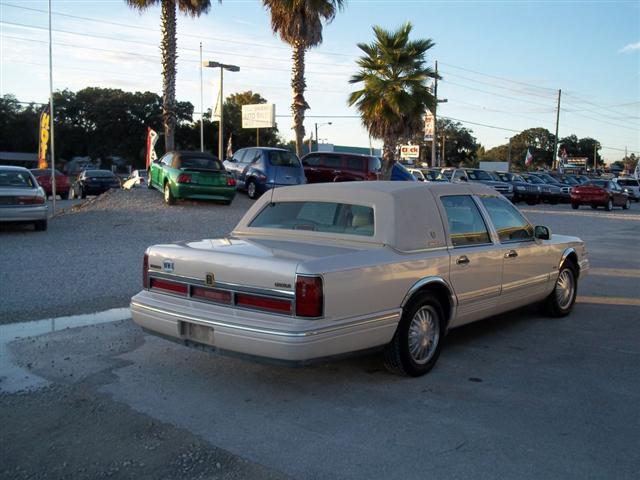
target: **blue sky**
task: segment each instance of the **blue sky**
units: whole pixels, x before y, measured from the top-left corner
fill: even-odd
[[[414,25],[414,37],[430,37],[436,42],[428,60],[438,60],[443,81],[439,85],[439,95],[449,100],[439,108],[439,114],[462,121],[487,148],[508,142],[506,138],[525,128],[541,126],[554,132],[557,89],[563,90],[559,135],[591,136],[601,141],[606,161],[622,158],[625,147],[640,154],[640,2],[567,2],[549,1],[527,2],[454,2],[349,0],[346,8],[324,31],[324,43],[307,54],[308,114],[334,118],[308,118],[305,123],[308,133],[316,123],[333,122],[319,128],[319,137],[333,143],[368,146],[368,137],[354,112],[345,101],[353,87],[346,82],[356,69],[357,42],[371,42],[374,23],[391,30],[409,19]],[[159,7],[140,14],[128,8],[123,0],[53,0],[54,88],[78,90],[86,86],[95,86],[161,92],[159,53]],[[277,115],[290,114],[290,49],[271,33],[268,15],[258,0],[225,0],[221,5],[214,3],[208,15],[195,19],[178,17],[179,47],[177,97],[190,101],[200,110],[199,41],[203,41],[204,59],[240,65],[242,71],[225,75],[225,94],[252,89],[276,104]],[[0,94],[12,93],[23,101],[47,101],[48,91],[47,1],[0,0]],[[212,105],[218,88],[217,71],[205,70],[204,110]],[[278,116],[280,135],[292,138],[290,117]]]

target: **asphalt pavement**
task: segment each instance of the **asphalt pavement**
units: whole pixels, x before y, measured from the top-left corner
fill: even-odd
[[[128,319],[72,329],[51,326],[52,333],[42,334],[42,322],[25,323],[19,339],[2,343],[2,331],[13,327],[0,325],[0,350],[13,373],[41,380],[30,393],[0,394],[0,423],[0,450],[6,478],[53,477],[182,478],[428,478],[636,478],[640,465],[638,444],[640,388],[640,259],[637,244],[640,233],[640,210],[635,203],[630,211],[573,210],[567,205],[522,207],[532,223],[548,225],[555,233],[581,236],[586,241],[593,273],[579,282],[579,300],[571,316],[560,319],[545,318],[533,306],[453,330],[436,367],[429,375],[412,380],[387,374],[376,355],[299,368],[288,368],[192,350],[145,334]],[[1,263],[16,268],[22,262],[23,274],[6,269],[0,281],[4,296],[0,311],[4,321],[31,320],[54,305],[59,311],[78,312],[79,304],[66,296],[72,288],[81,299],[113,295],[113,306],[125,307],[126,296],[138,289],[140,252],[146,243],[196,237],[209,231],[225,233],[251,202],[240,195],[231,208],[183,205],[184,220],[175,220],[150,197],[142,195],[119,215],[97,205],[54,219],[47,236],[30,232],[0,231]],[[46,268],[36,286],[8,287],[36,275],[32,268],[60,248],[59,263],[73,265],[78,273],[52,282]],[[99,455],[79,458],[72,445],[84,442],[104,451]],[[22,452],[29,449],[49,470],[38,469]],[[33,304],[28,310],[12,297],[22,295]],[[164,456],[140,447],[154,443]],[[53,435],[55,425],[64,425],[64,435]],[[78,407],[78,419],[63,414]],[[89,276],[82,261],[96,267]],[[217,468],[202,470],[200,460]],[[163,440],[176,443],[173,452]],[[0,390],[9,380],[0,378]],[[150,216],[137,224],[140,215]]]

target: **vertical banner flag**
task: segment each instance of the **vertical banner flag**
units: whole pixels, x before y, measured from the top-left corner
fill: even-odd
[[[146,168],[148,169],[151,163],[157,159],[157,155],[155,151],[155,145],[158,139],[158,134],[148,126],[146,146]]]
[[[533,161],[533,155],[531,154],[529,149],[527,149],[527,151],[525,159],[525,164],[527,167],[531,165]]]
[[[232,141],[232,136],[230,133],[229,138],[227,144],[226,152],[226,156],[227,158],[231,158],[233,156]]]
[[[49,106],[47,105],[43,110],[40,116],[39,131],[39,139],[38,162],[38,169],[46,169],[48,165],[47,160],[47,156],[50,134],[50,121]]]
[[[638,161],[634,170],[634,176],[636,179],[640,179],[640,161]]]
[[[434,118],[433,114],[429,111],[427,111],[425,116],[424,123],[424,141],[433,141],[434,123]]]

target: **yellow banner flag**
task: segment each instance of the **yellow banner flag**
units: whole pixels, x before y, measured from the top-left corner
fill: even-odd
[[[50,129],[50,117],[47,106],[43,111],[40,117],[39,140],[38,168],[42,169],[46,169],[48,167],[47,158],[47,153],[49,141]]]

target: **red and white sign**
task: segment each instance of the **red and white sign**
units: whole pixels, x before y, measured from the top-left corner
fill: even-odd
[[[419,156],[419,145],[402,145],[400,148],[401,158],[418,158]]]
[[[431,112],[427,111],[425,115],[424,124],[425,125],[424,132],[424,141],[432,141],[433,139],[435,119]]]
[[[151,163],[157,159],[157,155],[155,151],[155,145],[158,139],[158,134],[148,126],[148,131],[146,145],[146,168],[148,169]]]

